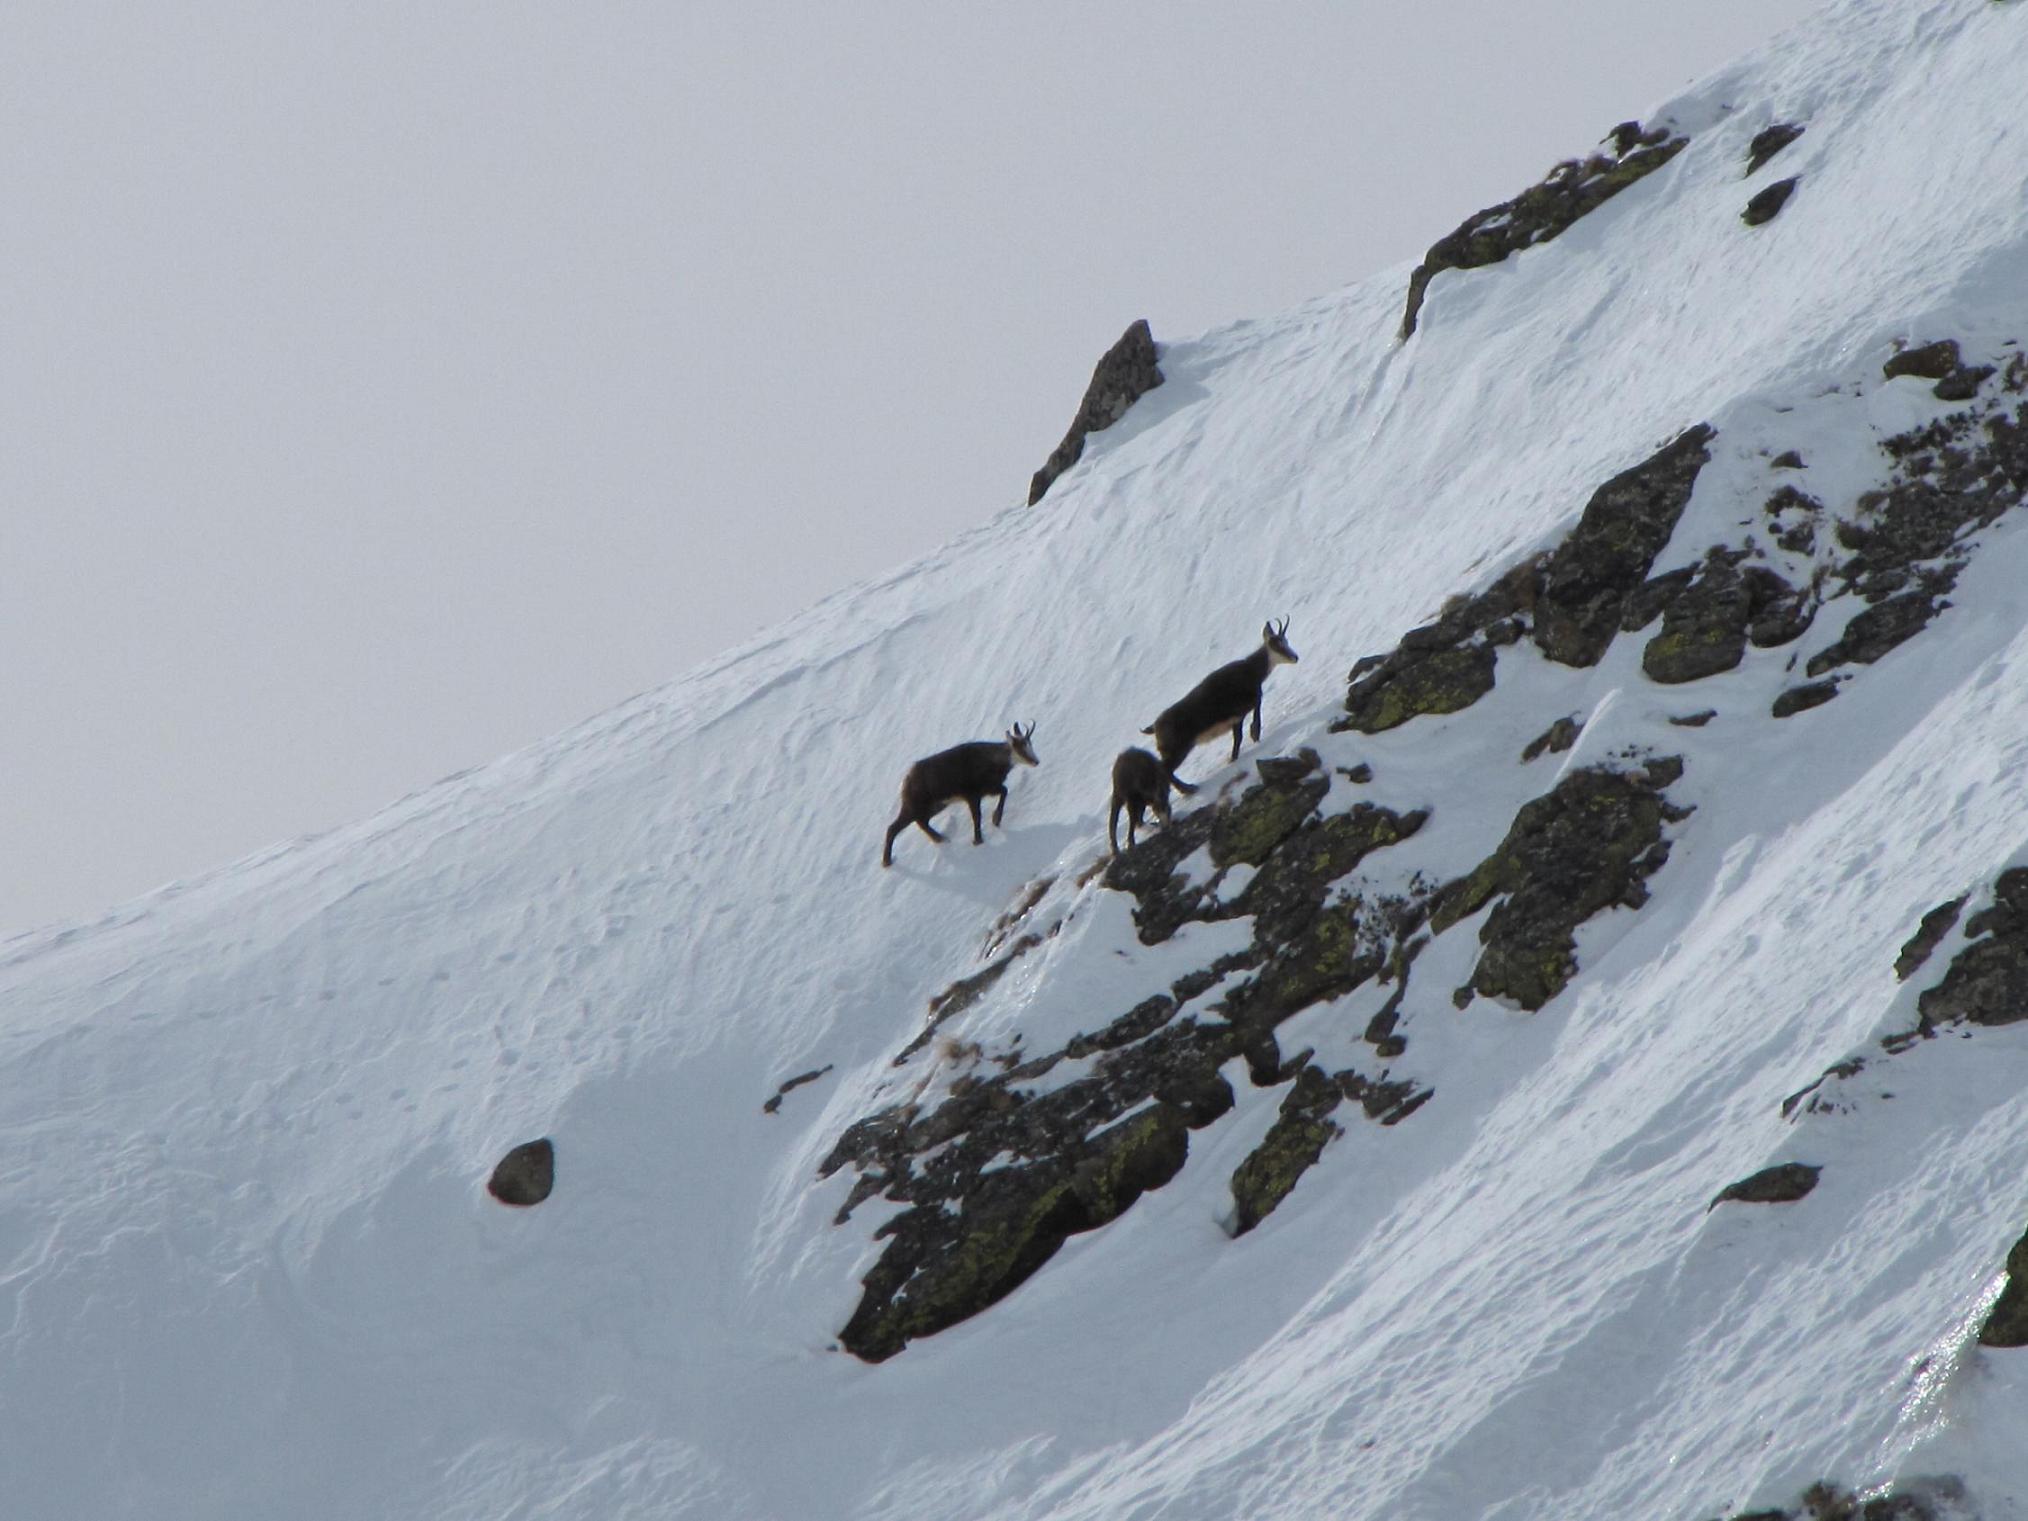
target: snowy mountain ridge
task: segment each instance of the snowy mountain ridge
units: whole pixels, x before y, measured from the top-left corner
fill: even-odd
[[[1161,347],[1165,383],[1101,433],[1041,500],[567,736],[421,793],[372,820],[0,950],[2,1483],[22,1516],[722,1517],[1793,1514],[1819,1481],[1938,1514],[2022,1514],[2022,1352],[1978,1346],[2024,1226],[2025,1025],[2009,1022],[2012,867],[2023,859],[2021,431],[2028,36],[2013,2],[1836,0],[1809,24],[1642,119],[1688,141],[1568,226],[1495,262],[1438,271],[1404,343],[1405,267],[1266,320]],[[1108,866],[1102,805],[1112,754],[1273,614],[1304,657],[1270,677],[1262,742],[1191,757],[1201,805]],[[1039,752],[984,849],[905,836],[882,874],[877,841],[910,758],[1032,718]],[[485,1197],[493,1160],[537,1134],[556,1142],[556,1193],[524,1212]],[[1039,1200],[1003,1268],[970,1278],[989,1201]],[[1713,1202],[1775,1164],[1818,1169],[1792,1203]],[[1795,192],[1764,226],[1739,219],[1751,196],[1790,176]],[[1749,176],[1748,145],[1779,121],[1805,130]],[[861,1338],[883,1272],[901,1332]]]

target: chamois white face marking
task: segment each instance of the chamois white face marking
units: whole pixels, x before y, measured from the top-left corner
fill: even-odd
[[[1030,739],[1010,732],[1007,737],[1013,759],[1019,764],[1029,766],[1039,766],[1039,759],[1034,750]]]

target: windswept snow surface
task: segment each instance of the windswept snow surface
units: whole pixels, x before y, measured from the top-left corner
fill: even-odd
[[[1518,646],[1485,704],[1361,742],[1376,802],[1436,805],[1432,829],[1493,830],[1566,766],[1636,743],[1688,756],[1674,853],[1646,907],[1586,927],[1580,978],[1538,1015],[1424,999],[1405,1066],[1438,1096],[1399,1127],[1353,1123],[1260,1230],[1229,1240],[1225,1182],[1281,1099],[1246,1084],[1175,1182],[1063,1251],[1003,1304],[875,1368],[836,1350],[884,1204],[832,1225],[850,1179],[815,1170],[844,1125],[938,1075],[939,1051],[892,1063],[1023,884],[1097,859],[1110,758],[1165,704],[1283,614],[1303,661],[1271,678],[1264,754],[1321,738],[1351,664],[1569,527],[1595,485],[1700,420],[1720,431],[1678,538],[1754,512],[1769,450],[1825,460],[1807,487],[1842,508],[1840,461],[1944,409],[1922,386],[1879,379],[1895,341],[2028,339],[2028,7],[1989,0],[1837,0],[1811,22],[1647,116],[1691,134],[1680,157],[1547,245],[1433,282],[1414,340],[1397,343],[1405,266],[1290,312],[1166,347],[1168,383],[1102,435],[1045,499],[554,742],[435,786],[372,818],[0,952],[0,1509],[28,1518],[1051,1518],[1695,1516],[1925,1472],[1962,1473],[1987,1516],[2028,1508],[2028,1355],[1969,1346],[2028,1206],[2028,1024],[1928,1043],[1869,1074],[1850,1113],[1784,1122],[1779,1100],[1882,1033],[1914,1022],[1892,958],[1923,912],[2028,854],[2028,537],[2010,516],[1988,532],[1940,620],[1810,714],[1767,720],[1793,650],[1752,651],[1742,671],[1682,689],[1654,687],[1625,639],[1592,671],[1551,667]],[[1124,900],[1090,885],[1075,921],[973,1010],[967,1039],[1089,1027],[1158,955],[1134,941]],[[911,831],[883,874],[878,840],[911,757],[1034,719],[1043,767],[1016,775],[1004,830],[937,849]],[[493,1204],[483,1178],[510,1144],[547,1133],[558,1146],[556,1195],[528,1212]],[[1822,1164],[1821,1187],[1793,1207],[1703,1209],[1722,1185],[1781,1159]],[[1577,752],[1519,768],[1548,702],[1592,718]],[[1748,231],[1737,213],[1760,184],[1802,175],[1779,219]],[[1749,182],[1746,142],[1775,119],[1809,131]],[[1435,989],[1464,981],[1470,960],[1418,969]],[[787,1077],[830,1068],[762,1113]],[[1237,777],[1201,751],[1190,775]],[[1702,731],[1663,721],[1710,705]]]

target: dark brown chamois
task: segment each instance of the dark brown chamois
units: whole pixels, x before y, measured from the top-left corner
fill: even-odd
[[[1133,848],[1144,814],[1150,810],[1166,825],[1172,816],[1168,797],[1172,779],[1155,755],[1134,746],[1124,751],[1117,757],[1112,770],[1112,793],[1108,825],[1111,854],[1119,854],[1117,823],[1122,810],[1127,810],[1129,824],[1128,848]]]
[[[1162,764],[1175,788],[1186,796],[1196,790],[1176,777],[1176,768],[1196,746],[1229,731],[1232,735],[1232,760],[1238,760],[1243,722],[1251,712],[1251,739],[1259,742],[1264,681],[1275,664],[1296,663],[1299,657],[1286,640],[1287,618],[1279,624],[1263,624],[1261,647],[1248,656],[1219,667],[1141,732],[1154,735]]]
[[[897,836],[912,823],[939,845],[946,838],[931,826],[930,820],[945,807],[962,799],[970,809],[975,846],[983,843],[980,800],[989,795],[998,795],[992,819],[996,827],[1001,825],[1007,794],[1006,781],[1014,765],[1040,765],[1032,744],[1033,724],[1024,729],[1017,723],[1002,742],[978,741],[965,743],[916,761],[905,774],[901,788],[900,811],[886,832],[881,865],[892,866],[892,847]]]

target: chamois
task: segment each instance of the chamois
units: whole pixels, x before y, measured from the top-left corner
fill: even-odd
[[[1123,807],[1127,812],[1129,823],[1128,848],[1133,848],[1144,814],[1150,809],[1166,825],[1172,816],[1168,797],[1172,779],[1155,756],[1144,749],[1133,747],[1124,751],[1117,757],[1112,770],[1112,793],[1108,824],[1111,854],[1118,855],[1117,823]]]
[[[891,867],[893,841],[912,823],[939,845],[946,838],[932,827],[930,820],[947,805],[962,799],[970,809],[975,846],[983,843],[980,803],[985,796],[998,794],[992,822],[1000,827],[1007,796],[1006,781],[1014,765],[1040,765],[1032,745],[1033,723],[1025,729],[1016,723],[1001,742],[979,741],[964,743],[917,761],[907,770],[901,786],[900,811],[887,830],[882,855],[882,867]]]
[[[1251,738],[1259,742],[1264,681],[1275,664],[1296,663],[1299,657],[1286,640],[1287,618],[1278,627],[1271,622],[1263,625],[1261,647],[1248,656],[1219,667],[1141,732],[1155,737],[1162,764],[1172,785],[1185,796],[1197,790],[1176,776],[1176,768],[1196,746],[1229,731],[1232,735],[1232,760],[1237,760],[1241,742],[1241,728],[1250,710],[1252,718]]]

